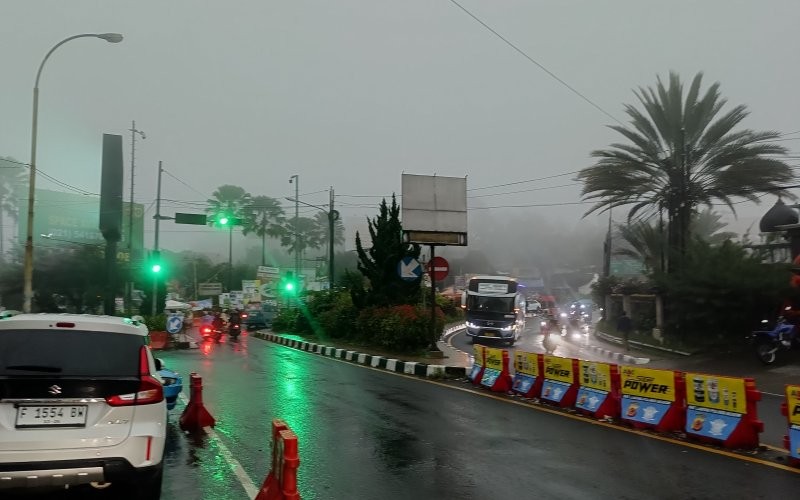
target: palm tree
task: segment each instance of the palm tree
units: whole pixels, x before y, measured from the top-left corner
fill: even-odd
[[[227,222],[229,234],[228,285],[229,292],[233,288],[232,277],[232,239],[233,229],[235,225],[241,225],[246,218],[246,212],[245,208],[251,203],[251,195],[245,191],[242,187],[230,185],[222,185],[212,193],[212,198],[207,200],[208,204],[206,211],[212,215],[209,224],[225,225],[219,221],[224,215],[228,220]]]
[[[772,192],[780,193],[782,184],[794,178],[790,167],[778,158],[786,153],[786,148],[771,142],[780,136],[776,131],[756,132],[748,129],[732,131],[749,113],[744,105],[737,106],[718,117],[727,100],[719,96],[720,83],[714,83],[700,96],[702,72],[695,76],[686,96],[678,74],[670,72],[668,87],[658,78],[656,88],[640,88],[635,93],[645,113],[628,104],[625,108],[631,126],[609,126],[625,137],[630,143],[612,143],[609,149],[592,151],[592,156],[598,159],[595,165],[582,170],[577,177],[584,182],[583,195],[585,200],[598,200],[586,214],[619,206],[632,205],[628,215],[629,219],[641,212],[645,219],[662,210],[666,211],[668,222],[668,247],[675,262],[670,261],[669,270],[674,270],[685,251],[690,232],[690,218],[698,206],[720,201],[733,209],[733,198],[738,197],[757,202],[759,193]]]
[[[284,211],[277,199],[266,196],[255,196],[245,208],[245,217],[243,231],[245,235],[253,233],[260,237],[262,241],[261,266],[266,265],[266,237],[279,237],[283,236],[286,230],[284,226],[286,221]]]
[[[314,216],[314,220],[319,229],[318,231],[322,236],[322,245],[327,248],[329,236],[329,216],[327,212],[319,212]],[[334,245],[343,245],[345,240],[344,233],[345,229],[343,223],[338,216],[334,222]]]
[[[647,221],[640,221],[631,224],[617,225],[617,230],[620,237],[626,242],[628,246],[615,250],[614,254],[632,257],[642,262],[646,270],[651,271],[661,268],[661,259],[666,256],[666,241],[664,230],[658,222],[652,224]],[[721,215],[709,209],[693,214],[690,222],[691,235],[694,239],[702,241],[712,246],[718,246],[736,237],[734,232],[720,232],[728,225],[721,221]]]
[[[293,217],[286,220],[285,231],[281,239],[281,245],[287,248],[290,254],[294,254],[296,250],[301,255],[305,255],[305,252],[308,248],[317,249],[321,247],[325,238],[324,233],[327,232],[327,224],[323,233],[315,219],[304,217],[300,217],[296,219]],[[295,238],[295,227],[297,232]]]
[[[24,184],[25,171],[22,165],[11,157],[6,158],[0,157],[0,260],[4,259],[5,254],[4,241],[5,237],[3,220],[7,217],[16,222],[18,219],[18,200]]]

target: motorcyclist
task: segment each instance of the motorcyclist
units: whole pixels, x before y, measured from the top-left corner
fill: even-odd
[[[241,315],[238,309],[233,309],[229,314],[228,323],[229,321],[229,333],[234,340],[237,337],[240,331],[241,323]]]

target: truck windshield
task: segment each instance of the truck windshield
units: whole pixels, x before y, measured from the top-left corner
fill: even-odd
[[[514,310],[514,297],[503,297],[481,296],[471,295],[468,296],[467,309],[471,311],[494,312],[508,313]]]

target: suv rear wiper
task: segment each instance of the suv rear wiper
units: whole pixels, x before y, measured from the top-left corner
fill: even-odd
[[[7,370],[16,370],[33,371],[53,373],[58,373],[62,371],[61,367],[41,365],[12,365],[4,367]]]

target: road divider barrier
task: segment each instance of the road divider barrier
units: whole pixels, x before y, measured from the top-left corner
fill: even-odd
[[[202,389],[202,379],[197,373],[193,372],[190,375],[190,399],[179,420],[179,425],[182,430],[188,432],[201,432],[206,427],[213,427],[215,424],[215,420],[207,410],[203,404]]]
[[[683,430],[686,418],[685,389],[683,373],[679,371],[662,370],[645,368],[634,366],[622,366],[620,375],[621,389],[621,419],[636,428],[647,428],[662,432],[675,432]]]
[[[480,381],[481,385],[488,388],[494,392],[507,392],[511,389],[512,383],[510,372],[509,350],[493,348],[484,348],[484,371]]]
[[[618,365],[614,364],[581,360],[578,364],[579,371],[578,390],[575,409],[582,413],[598,418],[618,418],[620,414],[620,375]]]
[[[468,375],[469,380],[474,384],[477,385],[481,382],[484,374],[486,361],[486,347],[476,343],[473,347],[474,351],[474,360],[473,365]]]
[[[543,360],[541,354],[521,351],[515,351],[514,374],[512,386],[512,390],[517,394],[527,398],[536,398],[540,397],[543,378],[541,375],[543,372]]]
[[[578,360],[549,355],[543,355],[544,378],[541,390],[541,399],[548,402],[554,403],[561,407],[572,408],[576,401],[578,386]]]
[[[685,428],[686,435],[702,441],[708,441],[730,448],[756,448],[759,443],[759,433],[763,431],[763,423],[757,419],[757,403],[761,398],[761,393],[756,390],[753,378],[738,378],[688,372],[685,375],[687,410]]]
[[[299,466],[298,440],[295,434],[283,420],[273,419],[271,429],[271,465],[266,478],[254,500],[301,500],[297,487],[297,470]]]
[[[781,406],[781,411],[787,418],[789,428],[788,433],[784,438],[784,446],[789,452],[789,460],[792,465],[796,466],[800,466],[800,385],[786,385],[785,390],[785,400]]]
[[[168,345],[169,341],[169,334],[164,331],[150,331],[149,334],[149,345],[151,350],[159,350],[166,349]]]

